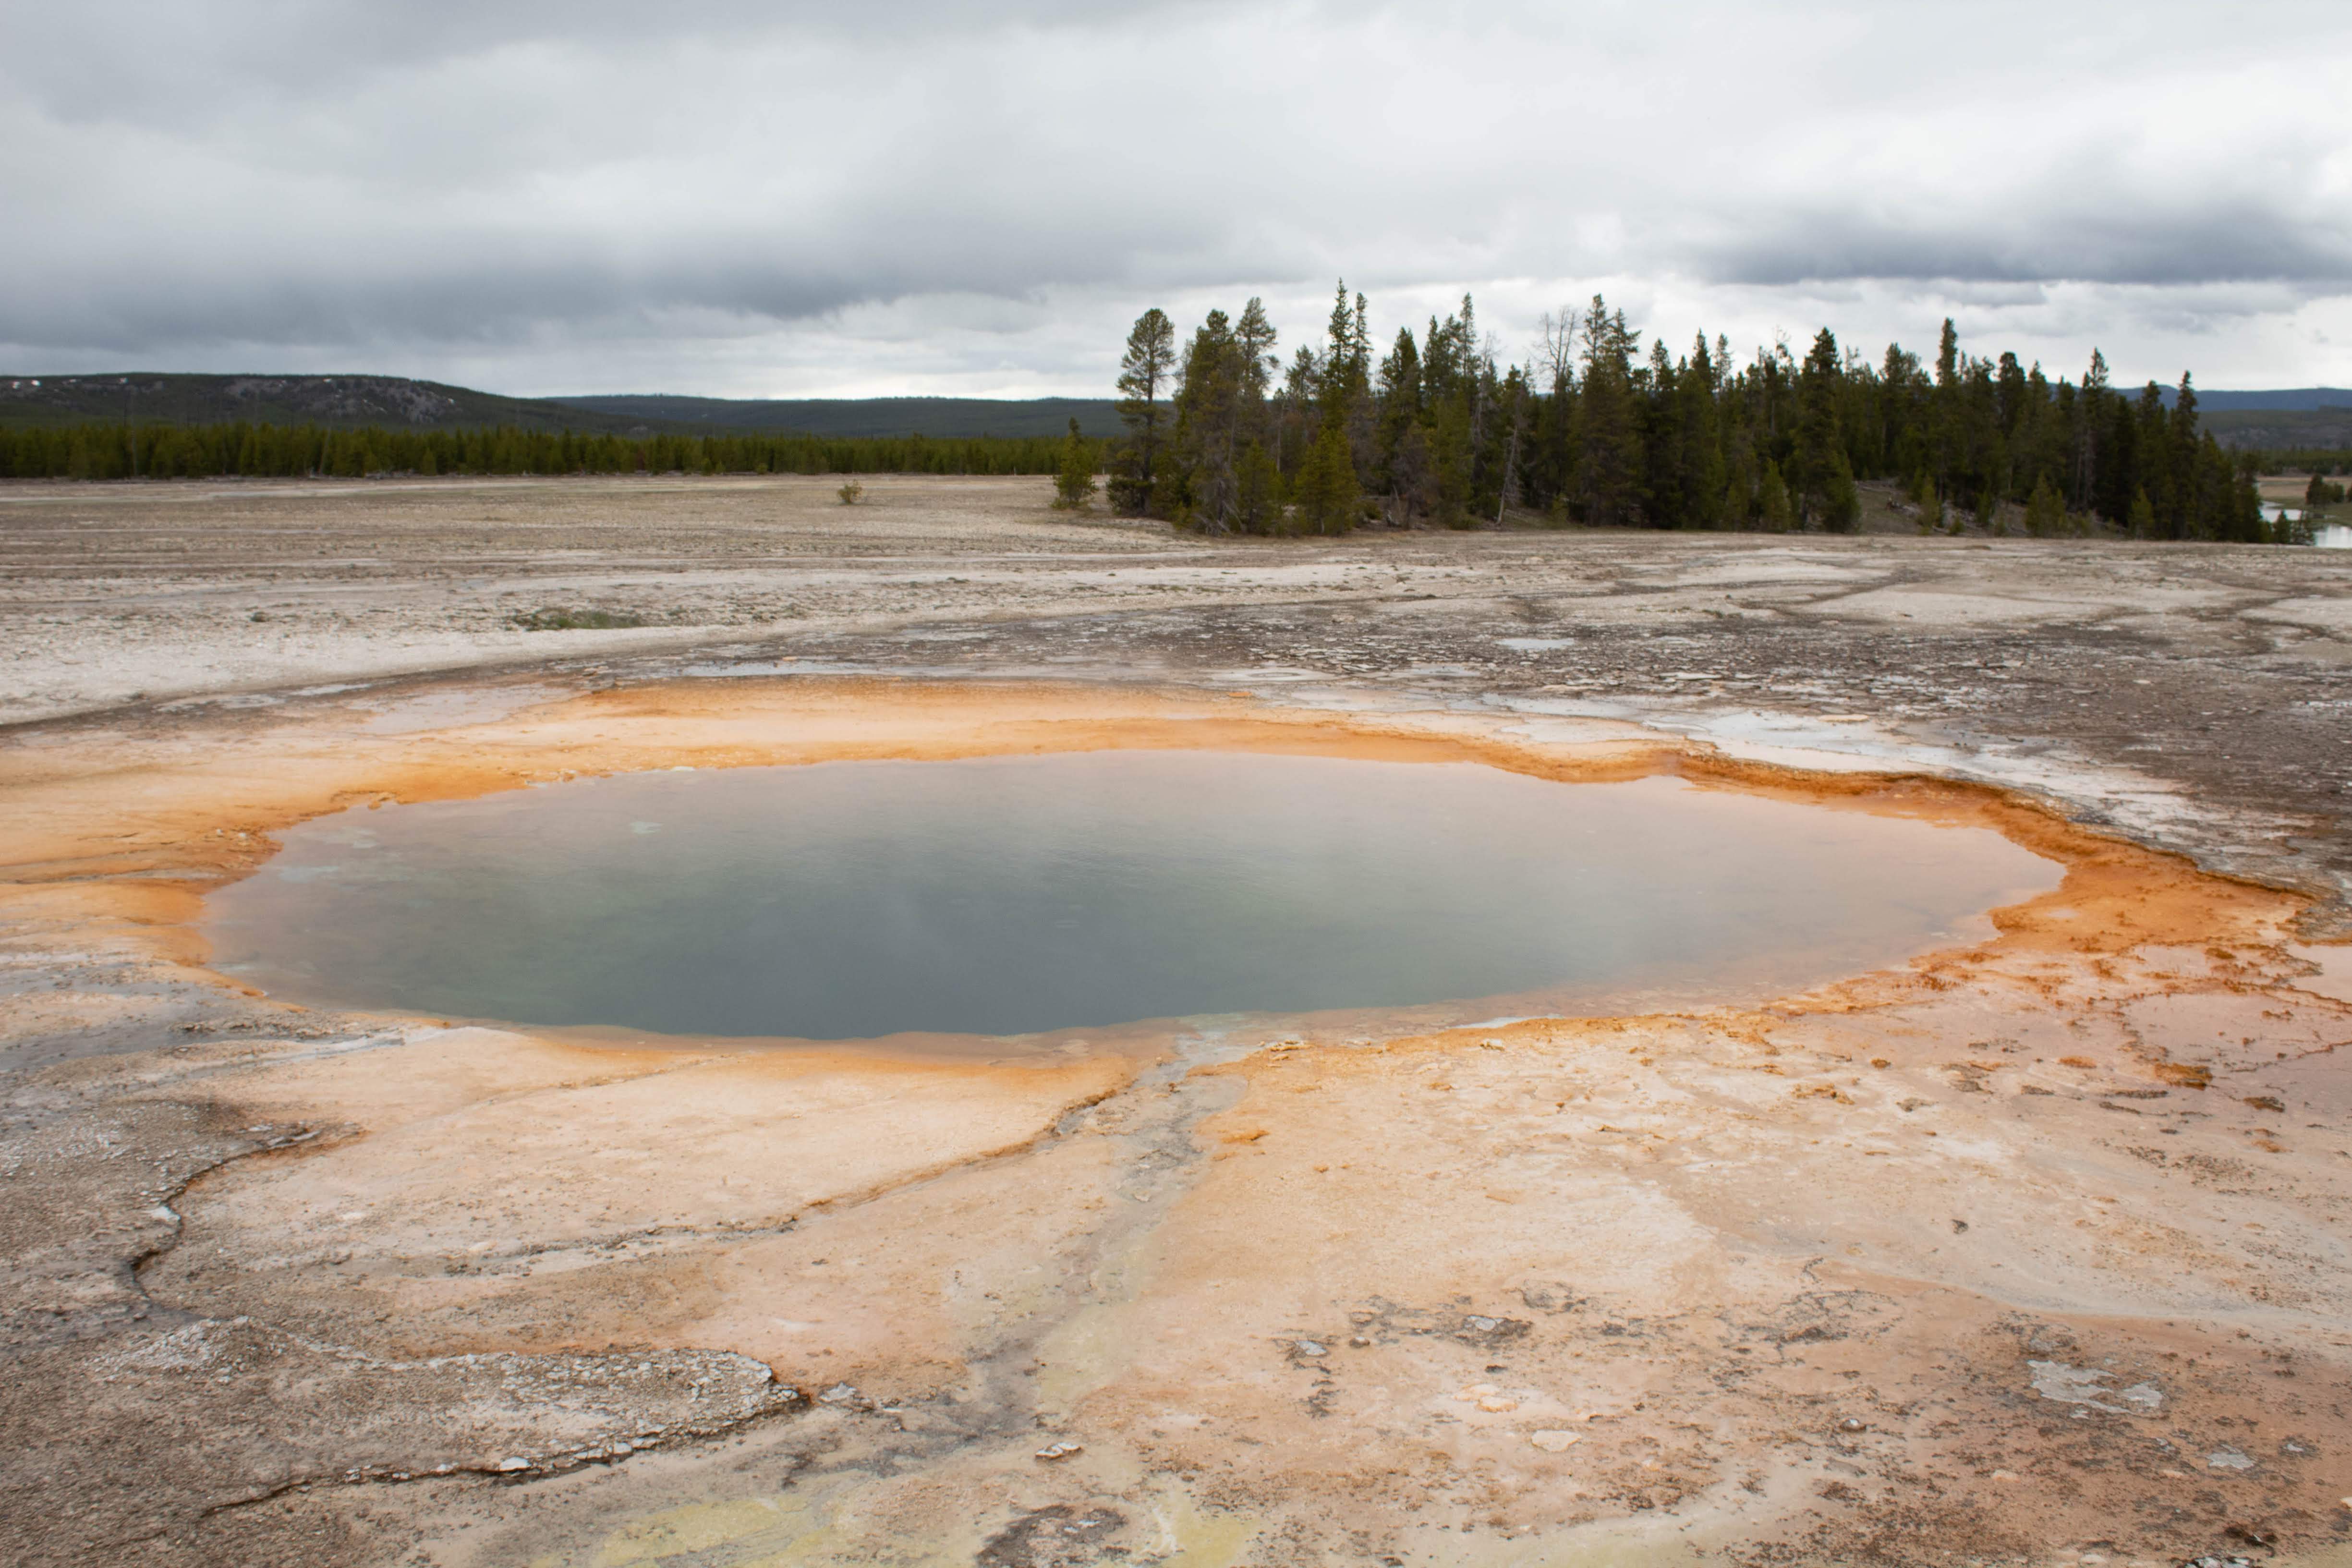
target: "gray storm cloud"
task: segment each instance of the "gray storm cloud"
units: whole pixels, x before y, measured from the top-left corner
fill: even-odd
[[[2352,55],[2340,5],[1832,5],[1243,6],[1219,4],[717,4],[674,15],[614,5],[215,3],[9,7],[0,64],[0,188],[12,240],[0,253],[0,348],[18,369],[394,367],[523,391],[660,384],[673,390],[875,391],[877,367],[909,385],[1086,391],[1100,381],[1120,322],[1142,304],[1265,295],[1301,310],[1339,273],[1412,310],[1473,288],[1508,326],[1602,285],[1666,318],[1758,333],[1844,302],[1849,334],[1899,326],[1916,346],[1948,309],[2069,357],[2097,338],[2118,362],[2229,324],[2274,379],[2352,374],[2326,338],[2352,287],[2352,116],[2321,84]],[[2020,286],[2015,304],[1971,306],[1987,286]]]

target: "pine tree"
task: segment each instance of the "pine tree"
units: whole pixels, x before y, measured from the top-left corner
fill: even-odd
[[[1337,287],[1335,303],[1328,325],[1328,344],[1324,361],[1324,377],[1320,394],[1325,412],[1350,410],[1369,392],[1370,344],[1359,336],[1364,325],[1364,301],[1360,294],[1352,305],[1343,280]]]
[[[1496,526],[1502,526],[1509,510],[1523,504],[1524,486],[1520,458],[1527,424],[1529,395],[1524,369],[1513,364],[1496,387],[1497,432],[1492,446],[1501,453],[1495,492]]]
[[[1237,496],[1234,465],[1238,453],[1242,394],[1246,374],[1232,323],[1223,310],[1213,310],[1186,346],[1174,400],[1175,420],[1170,445],[1171,476],[1176,487],[1172,512],[1180,522],[1222,533],[1234,527]]]
[[[1717,408],[1719,387],[1718,363],[1701,332],[1689,357],[1676,370],[1675,383],[1675,417],[1683,467],[1680,481],[1685,526],[1706,529],[1723,526],[1723,501],[1727,476]]]
[[[2068,499],[2077,510],[2089,510],[2096,509],[2100,441],[2103,435],[2107,400],[2109,370],[2102,353],[2095,348],[2083,378],[2075,410]]]
[[[1768,462],[1760,487],[1758,510],[1760,526],[1769,532],[1786,533],[1794,524],[1795,519],[1788,490],[1778,466]]]
[[[1299,531],[1321,535],[1345,533],[1353,529],[1360,496],[1344,423],[1326,416],[1302,465],[1294,489]]]
[[[1831,531],[1846,533],[1854,532],[1860,524],[1861,506],[1855,478],[1850,462],[1843,449],[1833,453],[1831,468],[1821,493],[1821,517],[1824,527]]]
[[[1647,364],[1636,375],[1637,427],[1642,449],[1642,508],[1644,525],[1661,529],[1682,529],[1691,523],[1684,481],[1690,467],[1676,395],[1676,372],[1663,339],[1653,339]]]
[[[1859,510],[1851,467],[1845,456],[1839,417],[1842,368],[1834,335],[1826,327],[1819,332],[1802,364],[1799,379],[1801,414],[1788,478],[1801,518],[1832,531],[1851,531],[1857,524]]]
[[[1116,508],[1126,515],[1143,515],[1152,509],[1158,479],[1158,457],[1166,411],[1162,402],[1176,366],[1174,325],[1161,310],[1153,306],[1138,318],[1129,336],[1117,386],[1122,397],[1118,411],[1134,436],[1128,461],[1113,471],[1112,496]]]
[[[2201,502],[2205,487],[2200,481],[2197,399],[2189,375],[2184,372],[2169,416],[2164,421],[2164,445],[2169,467],[2171,514],[2167,520],[2171,538],[2226,537],[2212,528]]]
[[[1279,337],[1265,315],[1262,299],[1251,297],[1234,328],[1234,345],[1241,357],[1242,390],[1245,398],[1259,400],[1266,396],[1278,362],[1273,352]]]
[[[2028,533],[2038,538],[2055,537],[2065,531],[2065,516],[2063,500],[2045,473],[2039,477],[2026,506],[2025,525]]]
[[[1274,432],[1274,453],[1278,471],[1286,476],[1295,473],[1307,445],[1322,370],[1319,358],[1310,346],[1300,345],[1286,369],[1280,390],[1275,395],[1271,421]]]
[[[1419,469],[1426,465],[1415,460],[1408,472],[1406,449],[1410,433],[1418,430],[1423,413],[1423,382],[1420,353],[1410,330],[1401,328],[1391,352],[1381,362],[1378,386],[1379,415],[1374,435],[1374,471],[1378,487],[1389,496],[1392,521],[1402,526],[1422,505],[1418,489]]]
[[[1601,525],[1624,525],[1640,522],[1641,455],[1632,366],[1637,334],[1631,332],[1622,310],[1611,314],[1598,294],[1581,324],[1581,370],[1576,437],[1576,468],[1586,522]]]
[[[1718,527],[1736,530],[1745,528],[1751,520],[1755,496],[1741,478],[1736,476],[1727,482],[1718,513]]]
[[[1095,456],[1092,447],[1082,437],[1078,421],[1074,417],[1069,420],[1067,436],[1064,443],[1060,465],[1055,479],[1056,498],[1053,504],[1056,510],[1083,510],[1087,508],[1096,491]]]
[[[1360,291],[1351,299],[1342,279],[1336,287],[1334,306],[1328,323],[1323,377],[1317,408],[1321,423],[1338,423],[1345,436],[1350,464],[1359,487],[1373,469],[1377,411],[1370,386],[1372,363],[1366,299]]]
[[[1272,456],[1262,443],[1252,439],[1244,449],[1235,465],[1235,493],[1234,525],[1239,531],[1251,534],[1265,534],[1282,531],[1283,513],[1280,499],[1280,477]]]
[[[2227,537],[2251,542],[2310,542],[2308,517],[2301,521],[2301,538],[2294,538],[2284,531],[2292,527],[2282,516],[2280,532],[2274,536],[2263,520],[2257,482],[2257,465],[2252,454],[2242,454],[2234,466],[2233,480],[2228,488],[2228,506],[2231,521]],[[2206,438],[2218,460],[2228,461],[2210,435]]]
[[[1471,409],[1467,399],[1456,396],[1437,406],[1427,427],[1435,479],[1434,517],[1444,528],[1460,529],[1473,526],[1476,520],[1470,508],[1475,453],[1471,429]]]
[[[1963,369],[1954,321],[1947,317],[1941,327],[1933,388],[1928,396],[1928,416],[1926,443],[1939,494],[1960,494],[1958,484],[1961,470],[1963,438],[1962,429],[1964,395]]]
[[[2028,377],[2015,353],[2004,351],[1999,357],[1995,379],[1997,422],[2002,436],[2014,437],[2027,412]]]
[[[1402,527],[1417,520],[1436,517],[1442,501],[1437,459],[1429,437],[1429,426],[1417,419],[1406,425],[1399,439],[1391,471],[1395,521]]]

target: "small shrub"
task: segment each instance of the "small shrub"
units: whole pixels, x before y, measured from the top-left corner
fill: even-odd
[[[1077,420],[1071,418],[1055,479],[1056,496],[1052,504],[1055,510],[1087,511],[1097,490],[1095,449],[1082,437]]]
[[[843,505],[856,505],[865,493],[865,487],[858,481],[853,479],[839,487],[837,493]]]
[[[2046,476],[2039,477],[2028,501],[2024,519],[2026,532],[2037,538],[2055,537],[2069,531],[2063,500]]]

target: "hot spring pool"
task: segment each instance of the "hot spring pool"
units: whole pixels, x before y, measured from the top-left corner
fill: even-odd
[[[1518,1011],[1555,1010],[1630,994],[1700,999],[1861,972],[1953,939],[1980,910],[2054,887],[2061,868],[1992,833],[1705,791],[1674,780],[1562,784],[1472,764],[1139,750],[939,762],[860,762],[625,775],[451,802],[353,810],[299,826],[258,873],[210,897],[205,927],[218,967],[290,1000],[548,1026],[604,1026],[677,1035],[857,1039],[914,1031],[998,1037],[1187,1016],[1435,1007],[1466,1022],[1516,1001]]]

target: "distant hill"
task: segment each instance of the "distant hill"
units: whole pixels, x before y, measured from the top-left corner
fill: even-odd
[[[194,425],[235,421],[345,427],[376,426],[452,429],[510,425],[530,429],[625,433],[639,421],[598,416],[544,401],[510,398],[457,386],[382,375],[223,375],[130,372],[107,375],[0,377],[0,424],[18,426],[126,419]]]
[[[271,424],[452,429],[506,425],[534,430],[631,435],[803,432],[840,437],[923,435],[935,437],[1061,436],[1075,416],[1088,436],[1109,436],[1119,429],[1113,403],[1107,399],[1004,400],[926,397],[800,400],[745,400],[625,395],[522,400],[452,385],[381,375],[230,375],[125,372],[108,375],[0,377],[0,426],[18,426],[131,419],[191,425],[242,420]]]
[[[2234,449],[2352,449],[2352,394],[2347,394],[2346,405],[2295,409],[2249,407],[2208,408],[2204,393],[2199,393],[2199,424],[2223,446]]]
[[[652,395],[559,396],[545,401],[608,416],[633,418],[668,428],[722,429],[754,432],[790,431],[843,437],[922,435],[931,437],[1052,437],[1064,435],[1073,416],[1087,437],[1108,437],[1121,431],[1113,400],[1062,398],[1015,400],[940,397],[885,397],[864,399],[741,400]]]
[[[2263,390],[2211,390],[2197,388],[2197,401],[2200,413],[2229,411],[2313,412],[2326,410],[2352,415],[2352,389],[2316,387]],[[2177,401],[2174,388],[2164,388],[2164,402],[2169,407]]]
[[[2352,448],[2352,389],[2308,387],[2263,390],[2197,390],[2200,425],[2225,447],[2235,449]],[[2175,389],[2165,387],[2163,400],[2168,408],[2177,403]]]

